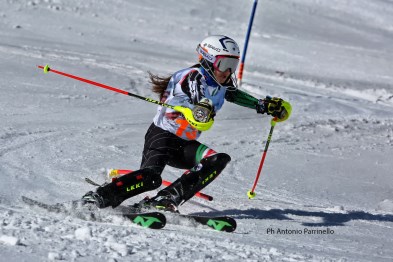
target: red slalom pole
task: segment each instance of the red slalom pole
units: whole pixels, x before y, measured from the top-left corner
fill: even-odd
[[[132,170],[118,169],[112,169],[109,173],[110,179],[112,175],[114,178],[115,176],[120,175],[124,175],[133,172]],[[213,199],[213,197],[209,195],[205,194],[201,192],[198,192],[194,195],[196,196],[203,199],[210,201],[214,200]],[[168,186],[172,184],[171,182],[164,180],[162,180],[162,183],[164,186]]]
[[[256,196],[255,189],[259,179],[264,163],[267,153],[272,136],[274,129],[275,126],[277,122],[276,123],[276,118],[275,118],[271,120],[271,126],[267,141],[266,142],[265,147],[261,161],[259,166],[254,184],[251,190],[246,193],[250,200]]]

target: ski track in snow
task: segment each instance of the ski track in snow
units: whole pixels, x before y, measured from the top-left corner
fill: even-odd
[[[227,103],[217,117],[213,129],[202,136],[201,141],[218,151],[231,153],[232,161],[221,175],[204,192],[215,197],[213,203],[194,198],[179,208],[183,213],[229,215],[237,219],[238,227],[234,233],[219,233],[169,215],[168,225],[163,230],[148,230],[138,227],[106,210],[101,211],[102,221],[88,221],[70,215],[49,213],[43,210],[26,206],[19,198],[23,195],[48,203],[66,202],[78,198],[92,187],[84,182],[84,176],[101,183],[105,181],[104,169],[109,168],[136,169],[139,165],[144,135],[155,113],[155,106],[82,83],[50,74],[45,75],[35,66],[50,64],[53,68],[117,87],[143,96],[156,97],[150,90],[146,70],[165,75],[196,62],[193,47],[206,35],[221,33],[235,38],[242,47],[252,2],[239,6],[236,1],[228,1],[212,6],[211,1],[181,2],[173,0],[136,2],[119,0],[106,2],[65,0],[34,0],[25,2],[10,0],[0,3],[0,65],[2,72],[0,83],[0,173],[2,178],[0,196],[0,260],[9,261],[247,261],[393,261],[393,205],[391,159],[393,142],[392,35],[391,1],[352,0],[348,1],[286,0],[261,2],[258,8],[246,62],[243,88],[257,97],[278,96],[289,100],[294,107],[291,119],[276,126],[254,200],[248,200],[246,194],[252,185],[269,129],[269,119],[243,108]],[[162,177],[173,182],[181,171],[168,167]],[[306,234],[304,230],[327,230],[333,234]],[[127,205],[155,192],[150,192],[123,203]]]

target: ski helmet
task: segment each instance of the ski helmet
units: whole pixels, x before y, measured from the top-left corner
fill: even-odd
[[[224,35],[213,35],[204,39],[197,47],[197,51],[199,55],[199,62],[204,69],[211,73],[215,72],[213,70],[218,70],[223,72],[230,68],[231,73],[235,73],[237,67],[239,62],[240,55],[240,51],[237,43],[232,39]]]

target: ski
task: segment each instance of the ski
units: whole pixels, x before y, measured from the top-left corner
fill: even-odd
[[[94,186],[98,186],[96,187],[102,186],[89,178],[86,177],[85,180],[86,182]]]
[[[30,198],[22,195],[22,201],[30,206],[35,206],[44,209],[49,212],[58,213],[62,213],[72,215],[85,220],[99,221],[100,220],[96,213],[97,213],[98,209],[89,207],[83,210],[78,210],[78,207],[81,207],[81,202],[78,200],[65,204],[58,203],[53,205],[44,203]],[[113,215],[121,216],[126,218],[134,224],[145,228],[156,229],[162,229],[166,224],[166,219],[165,215],[159,212],[134,212],[130,212],[122,213],[116,213]]]
[[[237,226],[236,220],[230,217],[226,216],[204,216],[192,215],[178,214],[180,217],[188,219],[202,225],[204,225],[208,227],[217,231],[230,232],[232,232],[236,230],[236,226]]]
[[[145,228],[156,229],[162,229],[166,224],[166,219],[165,215],[159,212],[148,212],[146,213],[134,213],[122,214],[123,217],[127,218],[133,223]]]
[[[193,222],[196,224],[204,225],[211,229],[218,231],[227,232],[232,232],[236,230],[237,225],[236,220],[228,216],[220,216],[200,215],[196,215],[182,214],[177,210],[175,211],[160,209],[153,206],[146,206],[144,202],[149,201],[150,197],[146,197],[146,198],[138,203],[135,203],[132,207],[134,210],[134,212],[141,212],[143,211],[148,212],[152,210],[157,210],[168,214],[169,222],[171,224],[170,220],[171,216],[175,217],[176,216]]]

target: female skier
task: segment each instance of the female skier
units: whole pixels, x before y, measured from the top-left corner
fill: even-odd
[[[140,169],[115,179],[110,183],[97,188],[95,192],[90,191],[82,197],[82,202],[95,204],[101,209],[109,206],[116,207],[125,200],[141,193],[159,188],[162,182],[161,175],[166,165],[186,170],[184,174],[169,186],[158,192],[156,196],[148,200],[142,201],[144,207],[152,207],[164,210],[176,211],[178,206],[191,198],[215,179],[222,171],[231,159],[227,153],[218,153],[207,146],[197,141],[201,132],[189,123],[182,114],[169,108],[159,106],[155,117],[145,136],[145,141]],[[159,94],[161,102],[175,106],[180,105],[191,109],[196,122],[205,123],[212,120],[226,100],[235,104],[253,109],[258,113],[271,115],[282,121],[289,117],[289,104],[281,99],[267,97],[263,99],[258,99],[237,88],[234,74],[238,65],[240,53],[237,43],[232,39],[223,35],[214,35],[206,38],[196,47],[199,55],[199,63],[191,67],[179,71],[167,78],[163,78],[150,74],[150,78],[153,85],[152,90]]]

